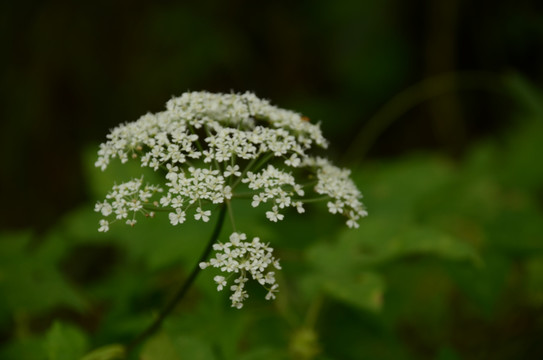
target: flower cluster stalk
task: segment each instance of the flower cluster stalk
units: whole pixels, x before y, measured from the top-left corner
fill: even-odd
[[[214,230],[199,260],[193,268],[189,276],[182,285],[174,296],[161,311],[156,319],[142,332],[131,342],[126,346],[127,353],[131,352],[136,347],[158,330],[159,330],[165,318],[174,310],[176,306],[184,297],[196,279],[197,276],[201,270],[200,263],[206,261],[209,257],[214,245],[219,237],[224,222],[226,211],[226,206],[222,205]]]

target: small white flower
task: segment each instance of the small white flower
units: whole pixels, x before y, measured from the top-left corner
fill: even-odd
[[[238,165],[233,165],[235,166],[228,165],[224,173],[224,177],[227,177],[233,175],[237,177],[239,177],[241,174],[242,173],[238,170],[240,169]]]
[[[239,233],[235,232],[230,235],[229,239],[232,246],[239,247],[242,241],[246,240],[247,238],[245,233]],[[230,245],[224,245],[226,247]]]
[[[214,281],[218,284],[217,289],[219,291],[223,290],[224,286],[228,285],[227,284],[227,283],[224,276],[222,276],[218,275],[214,277]]]
[[[296,167],[300,166],[301,162],[299,158],[296,154],[292,154],[290,158],[285,161],[285,164],[289,166]]]
[[[185,220],[185,212],[183,211],[179,208],[178,209],[177,207],[176,212],[173,212],[169,213],[169,215],[170,223],[175,226],[175,225],[182,224]]]
[[[113,210],[112,206],[107,202],[105,200],[104,203],[101,204],[99,212],[100,211],[102,215],[106,217],[112,214]]]
[[[341,213],[343,210],[343,204],[336,202],[328,202],[327,205],[330,213],[334,214],[339,213]]]
[[[194,217],[196,220],[200,220],[200,219],[205,222],[208,222],[209,220],[209,216],[211,215],[211,211],[209,210],[204,211],[199,207],[198,207],[194,216]]]
[[[357,221],[353,219],[348,219],[346,223],[349,228],[358,228],[359,226],[358,222]]]
[[[107,232],[109,229],[109,222],[107,220],[103,219],[99,221],[100,227],[98,230],[100,232]]]
[[[276,222],[283,219],[284,217],[285,216],[279,213],[278,214],[278,210],[277,206],[272,207],[272,211],[268,211],[266,212],[266,216],[270,221],[275,222]]]
[[[267,300],[275,299],[276,297],[274,293],[278,292],[277,287],[278,289],[278,285],[277,284],[273,284],[271,288],[269,290],[265,298]]]
[[[258,206],[264,199],[264,194],[262,193],[258,194],[253,196],[253,200],[251,204],[252,207],[258,207]]]

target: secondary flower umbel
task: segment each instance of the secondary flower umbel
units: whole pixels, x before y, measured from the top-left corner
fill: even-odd
[[[327,142],[322,135],[319,125],[310,122],[300,114],[275,107],[251,93],[239,94],[215,94],[204,92],[189,92],[168,101],[165,111],[154,114],[147,114],[134,122],[121,125],[112,130],[106,143],[101,144],[96,165],[104,171],[112,159],[117,158],[122,162],[139,161],[141,165],[164,174],[164,182],[159,185],[143,185],[142,177],[114,186],[104,201],[97,204],[95,210],[105,216],[100,222],[99,231],[108,231],[111,223],[120,219],[133,227],[136,223],[136,215],[140,213],[152,217],[157,210],[167,211],[171,224],[177,226],[191,218],[208,223],[217,206],[228,205],[236,197],[248,197],[253,207],[264,207],[265,217],[273,222],[281,221],[290,207],[303,214],[306,201],[324,200],[330,213],[345,216],[348,227],[358,227],[357,221],[367,214],[360,200],[361,194],[349,177],[349,171],[335,166],[325,159],[311,155],[313,148],[327,148]],[[232,287],[232,305],[239,309],[247,295],[243,287],[249,276],[270,289],[267,298],[273,298],[277,288],[272,272],[263,273],[270,264],[279,269],[278,261],[271,257],[271,248],[256,238],[251,242],[245,242],[245,234],[233,233],[230,242],[216,247],[216,266],[223,272],[240,274]],[[219,274],[215,279],[220,291],[226,284],[226,278]],[[255,268],[249,265],[258,263],[266,266]]]
[[[207,262],[203,262],[198,265],[203,269],[211,266],[231,275],[236,274],[237,278],[231,288],[233,293],[230,297],[233,306],[240,309],[243,305],[242,301],[248,297],[247,293],[244,289],[245,284],[248,280],[248,276],[257,281],[268,290],[266,297],[267,300],[275,298],[274,292],[277,292],[277,286],[273,270],[272,272],[267,269],[272,266],[276,269],[281,269],[278,260],[272,256],[273,249],[266,244],[261,243],[258,237],[253,238],[252,242],[246,241],[246,234],[233,232],[230,236],[230,242],[222,244],[214,244],[213,248],[216,252],[216,256]],[[217,290],[220,291],[227,285],[227,278],[219,275],[213,278],[218,285]]]

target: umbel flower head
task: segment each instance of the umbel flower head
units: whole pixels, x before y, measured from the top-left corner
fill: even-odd
[[[274,223],[282,220],[290,207],[301,213],[305,212],[304,203],[317,200],[325,201],[330,213],[344,216],[348,227],[358,227],[358,220],[367,215],[360,200],[361,194],[350,178],[350,171],[336,167],[326,159],[311,154],[315,148],[326,148],[328,144],[319,127],[298,113],[276,107],[250,93],[238,94],[216,94],[205,92],[188,92],[167,102],[166,110],[155,114],[146,114],[136,121],[118,126],[107,135],[108,141],[100,145],[96,166],[105,171],[112,159],[118,158],[122,162],[139,161],[142,167],[147,167],[164,175],[163,184],[144,184],[143,177],[115,185],[104,201],[96,203],[95,210],[103,215],[98,231],[107,232],[111,223],[121,221],[132,226],[136,225],[138,213],[153,217],[156,210],[167,211],[171,225],[178,226],[191,218],[207,223],[218,206],[227,205],[235,198],[249,197],[252,207],[264,208],[265,217]],[[247,294],[244,288],[245,282],[252,278],[268,289],[267,299],[274,298],[278,287],[270,267],[279,269],[279,261],[272,256],[272,249],[257,238],[247,242],[246,234],[234,232],[227,243],[215,245],[216,257],[201,264],[202,268],[209,266],[217,268],[228,276],[216,275],[218,290],[222,290],[232,273],[239,275],[230,287],[232,306],[240,308]]]

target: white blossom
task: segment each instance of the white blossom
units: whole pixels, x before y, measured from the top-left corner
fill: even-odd
[[[230,288],[232,292],[230,298],[233,307],[240,308],[243,306],[243,301],[249,296],[245,290],[245,284],[250,278],[256,281],[268,290],[267,300],[275,298],[273,293],[277,292],[278,286],[276,282],[275,273],[270,268],[280,269],[279,261],[273,256],[273,249],[267,244],[262,243],[258,237],[253,238],[252,241],[247,241],[247,234],[234,232],[230,235],[229,242],[214,244],[215,256],[208,261],[199,264],[200,268],[204,269],[211,266],[227,274],[236,274],[236,278]],[[221,275],[216,275],[213,280],[218,284],[217,290],[220,291],[227,285],[227,278]]]
[[[274,206],[271,211],[266,212],[266,216],[269,220],[273,222],[277,222],[278,220],[282,220],[284,217],[284,215],[278,213],[278,209],[277,206]]]
[[[347,169],[341,169],[333,165],[326,159],[318,157],[308,157],[304,160],[303,165],[312,168],[316,171],[317,179],[317,183],[314,188],[315,192],[319,194],[326,195],[333,200],[327,203],[330,213],[334,214],[337,213],[347,216],[347,224],[350,228],[354,228],[358,227],[357,220],[368,215],[359,199],[363,196],[350,178],[350,171]]]
[[[170,223],[175,226],[175,225],[182,224],[185,220],[185,212],[178,208],[178,209],[174,212],[169,213],[169,215]]]
[[[362,195],[351,179],[349,170],[336,167],[327,159],[313,156],[312,152],[318,148],[326,148],[328,144],[321,132],[319,124],[310,122],[299,113],[277,107],[251,93],[235,94],[216,94],[205,92],[187,92],[168,101],[163,112],[145,114],[135,121],[119,125],[107,135],[107,141],[100,145],[96,166],[105,171],[115,158],[122,162],[135,161],[161,176],[160,186],[143,184],[143,176],[114,186],[103,201],[96,203],[95,210],[104,218],[99,221],[99,232],[107,232],[111,224],[119,220],[131,226],[135,225],[139,214],[154,218],[155,211],[166,212],[172,226],[181,225],[188,219],[209,222],[216,209],[234,201],[246,199],[271,222],[277,222],[294,213],[304,214],[306,202],[321,201],[325,202],[329,212],[346,217],[346,225],[351,228],[359,227],[358,221],[368,214],[360,200]],[[208,261],[200,263],[201,268],[214,267],[225,273],[235,274],[236,279],[227,286],[228,277],[216,276],[214,280],[219,291],[226,287],[230,288],[232,305],[239,309],[248,296],[244,284],[252,279],[269,289],[265,299],[273,299],[277,290],[274,272],[268,271],[269,267],[281,268],[268,245],[263,245],[256,237],[249,243],[245,234],[234,232],[227,243],[214,245],[216,255]],[[230,215],[233,221],[235,215],[232,206]]]
[[[204,211],[199,207],[198,207],[194,216],[196,220],[200,220],[200,219],[205,222],[208,222],[209,220],[209,216],[211,215],[211,211],[207,210],[208,211]]]
[[[237,177],[239,177],[241,174],[240,169],[238,165],[233,165],[235,166],[228,165],[224,173],[224,177],[227,177],[233,175]]]
[[[106,195],[106,201],[96,203],[94,211],[101,213],[105,217],[113,215],[116,220],[127,219],[125,222],[127,225],[134,226],[137,221],[134,216],[138,213],[142,213],[149,215],[148,211],[144,209],[144,205],[150,205],[150,199],[155,194],[163,191],[161,187],[150,185],[143,186],[143,178],[136,179],[114,186],[111,192]],[[105,219],[101,219],[99,231],[104,232],[108,232],[110,222]],[[132,218],[128,219],[129,214],[132,214]]]
[[[227,283],[224,276],[222,276],[218,275],[214,277],[214,281],[218,284],[217,289],[219,291],[221,291],[227,284]]]
[[[97,230],[100,232],[107,232],[109,229],[109,222],[107,220],[103,219],[99,221],[100,225],[100,228]]]

